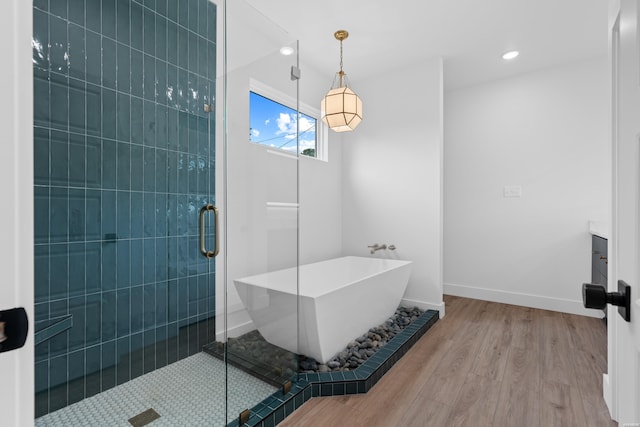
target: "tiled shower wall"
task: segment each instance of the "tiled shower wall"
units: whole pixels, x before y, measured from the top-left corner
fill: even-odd
[[[35,285],[36,339],[45,339],[59,328],[64,330],[36,345],[36,416],[43,415],[197,352],[214,337],[214,264],[198,254],[198,211],[203,204],[214,202],[214,115],[204,112],[203,105],[215,103],[216,6],[206,0],[34,0],[33,58],[34,68]]]

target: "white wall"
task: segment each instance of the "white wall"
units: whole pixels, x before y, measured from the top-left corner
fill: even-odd
[[[608,221],[609,169],[607,142],[608,111],[606,61],[604,57],[445,93],[444,258],[445,293],[574,313],[597,315],[595,311],[581,308],[581,283],[590,281],[591,247],[588,220]],[[522,186],[522,198],[503,198],[503,186]]]
[[[354,132],[342,134],[343,164],[342,178],[343,230],[342,247],[345,255],[371,256],[367,246],[376,243],[395,244],[397,251],[380,251],[372,256],[404,259],[414,261],[411,277],[404,298],[404,304],[414,304],[425,308],[442,309],[442,59],[435,59],[404,68],[395,76],[383,75],[359,79],[352,89],[363,99],[363,121]]]

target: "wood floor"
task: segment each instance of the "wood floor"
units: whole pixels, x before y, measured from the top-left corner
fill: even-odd
[[[598,319],[456,297],[445,296],[446,316],[435,324],[400,361],[366,394],[311,399],[279,425],[288,427],[339,426],[492,426],[501,427],[524,426],[587,426],[600,427],[617,425],[610,418],[602,396],[602,373],[606,371],[606,326]]]

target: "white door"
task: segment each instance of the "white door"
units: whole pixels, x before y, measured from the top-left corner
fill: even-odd
[[[612,68],[612,116],[613,198],[611,257],[609,291],[617,291],[618,281],[623,280],[631,286],[631,321],[627,322],[619,315],[616,307],[609,307],[609,369],[610,389],[609,404],[612,417],[622,425],[640,425],[640,67],[638,61],[640,51],[639,34],[639,20],[640,8],[638,0],[618,0],[610,2],[610,56]],[[605,381],[605,397],[608,388]]]
[[[29,319],[33,319],[33,177],[32,83],[31,45],[32,21],[32,1],[11,0],[3,2],[3,12],[0,16],[0,37],[2,41],[1,54],[4,63],[0,69],[0,80],[6,97],[0,105],[0,124],[3,151],[0,157],[0,274],[0,310],[23,306],[27,311]],[[34,385],[33,328],[30,324],[29,336],[24,347],[18,350],[0,353],[0,418],[2,426],[27,426],[33,424]]]

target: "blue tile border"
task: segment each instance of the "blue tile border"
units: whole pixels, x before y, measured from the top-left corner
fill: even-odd
[[[334,396],[367,393],[398,360],[415,344],[420,337],[439,320],[439,312],[432,310],[427,310],[410,325],[397,335],[363,364],[353,371],[298,374],[297,378],[288,393],[283,394],[281,390],[276,392],[252,408],[249,420],[241,426],[254,427],[269,427],[277,425],[307,401],[314,397]],[[239,427],[239,419],[228,423],[226,427]]]

